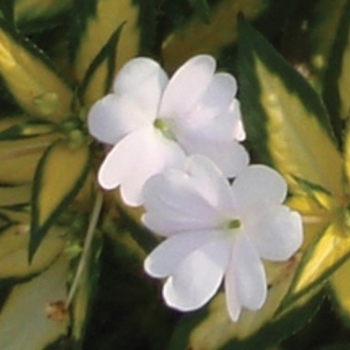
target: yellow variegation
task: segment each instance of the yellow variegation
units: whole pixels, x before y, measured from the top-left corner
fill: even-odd
[[[325,108],[316,93],[273,49],[267,42],[246,23],[242,21],[241,26],[242,41],[240,51],[242,78],[242,104],[246,119],[248,134],[260,149],[263,157],[272,163],[287,180],[291,194],[287,204],[302,215],[304,226],[304,242],[300,250],[302,257],[291,286],[282,304],[282,311],[303,299],[302,296],[318,291],[345,262],[350,255],[349,199],[344,176],[344,161],[335,141]],[[345,171],[349,180],[349,162],[345,154]],[[347,154],[349,147],[349,136],[346,135],[345,149]]]
[[[298,212],[302,215],[303,219],[304,233],[304,238],[302,246],[300,251],[305,251],[310,245],[314,241],[315,237],[322,233],[330,223],[334,215],[331,210],[328,210],[320,206],[309,194],[301,193],[288,198],[286,204],[292,209]]]
[[[20,106],[28,113],[37,117],[55,121],[59,121],[69,116],[73,94],[69,87],[58,77],[54,71],[45,64],[39,56],[28,50],[22,45],[2,27],[0,25],[0,74],[7,88],[12,94]]]
[[[0,141],[0,160],[1,164],[0,171],[0,183],[9,184],[17,184],[26,183],[32,181],[37,165],[44,152],[59,136],[58,134],[51,134],[49,135],[39,136],[34,138],[12,141]]]
[[[287,180],[292,192],[296,192],[301,187],[295,182],[294,177],[299,177],[322,187],[340,197],[343,191],[342,182],[342,158],[333,141],[312,111],[307,108],[293,91],[287,88],[285,84],[277,74],[272,71],[261,61],[256,56],[256,72],[259,77],[259,81],[261,92],[260,102],[267,115],[266,127],[268,139],[266,141],[271,152],[272,159],[275,166]]]
[[[333,272],[350,256],[350,231],[340,220],[330,224],[323,234],[319,237],[311,248],[306,254],[304,260],[301,264],[301,267],[288,296],[288,299],[300,295],[319,282],[325,281],[325,276],[329,276]]]
[[[77,80],[82,82],[91,63],[101,50],[110,38],[113,32],[121,25],[125,22],[118,44],[119,50],[117,50],[116,60],[115,64],[118,69],[127,61],[138,54],[140,49],[140,30],[138,23],[140,12],[139,6],[132,0],[105,0],[101,1],[97,1],[96,13],[91,14],[91,18],[88,18],[85,31],[82,35],[75,62],[75,71]],[[104,64],[100,65],[94,73],[84,95],[84,101],[88,106],[90,105],[105,94],[105,83],[108,71],[108,63],[106,59]]]
[[[0,187],[0,207],[7,206],[11,206],[21,204],[29,204],[30,200],[31,189],[31,185],[29,184],[23,184],[25,185],[14,186],[10,186]]]
[[[350,124],[348,124],[348,129],[344,138],[345,139],[344,146],[344,169],[346,181],[346,190],[350,195]]]
[[[350,323],[350,281],[349,277],[350,269],[350,259],[345,264],[334,273],[330,279],[330,287],[332,291],[333,296],[342,316]]]
[[[7,219],[10,223],[14,224],[15,223],[19,223],[27,225],[29,225],[31,220],[29,205],[21,210],[17,210],[9,208],[0,208],[0,216],[1,216]]]
[[[192,329],[188,337],[187,346],[196,349],[222,349],[233,341],[241,342],[252,337],[266,324],[270,322],[274,322],[273,318],[278,309],[280,304],[287,292],[293,279],[300,257],[300,255],[294,257],[286,263],[266,263],[265,265],[267,270],[269,289],[267,300],[261,310],[255,311],[243,310],[238,322],[233,323],[228,316],[225,297],[225,293],[219,293],[210,303],[206,312],[206,317],[198,318],[195,329]],[[176,349],[185,348],[184,345],[182,347],[174,346],[169,349]],[[231,348],[236,348],[232,344]]]
[[[14,13],[15,21],[20,24],[24,24],[31,21],[38,20],[46,20],[51,18],[67,10],[71,7],[73,0],[49,0],[44,2],[41,0],[14,0]]]
[[[68,258],[61,257],[46,271],[29,281],[15,286],[6,300],[6,302],[0,313],[0,348],[5,350],[17,350],[21,349],[32,350],[44,349],[62,336],[66,335],[68,331],[69,317],[62,305],[66,296],[66,276],[68,272]]]
[[[68,200],[78,192],[86,175],[89,166],[90,156],[89,149],[85,146],[74,148],[64,141],[59,141],[52,146],[46,153],[40,163],[33,186],[33,222],[32,229],[34,232],[44,230],[52,219],[67,203]]]
[[[29,222],[26,224],[19,224],[11,226],[5,231],[0,234],[0,279],[9,278],[19,278],[34,274],[39,272],[46,268],[62,253],[65,246],[64,236],[65,230],[54,226],[45,237],[42,242],[31,264],[28,263],[28,247],[30,235]]]

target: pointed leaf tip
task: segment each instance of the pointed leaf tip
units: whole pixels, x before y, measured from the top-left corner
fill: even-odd
[[[322,102],[317,94],[298,72],[293,69],[280,55],[266,39],[241,18],[239,25],[238,63],[240,86],[240,94],[243,118],[247,133],[253,147],[262,160],[272,165],[279,170],[288,182],[291,192],[294,193],[300,189],[294,178],[298,177],[323,187],[335,195],[341,195],[343,190],[342,179],[342,160],[335,141],[328,115]]]
[[[90,156],[89,148],[85,146],[79,148],[73,149],[64,141],[58,141],[48,148],[39,162],[34,179],[32,193],[32,212],[31,233],[29,245],[29,262],[31,262],[37,249],[46,233],[53,223],[74,198],[82,186],[88,173]]]

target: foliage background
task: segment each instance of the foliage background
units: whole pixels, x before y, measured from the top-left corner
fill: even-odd
[[[119,349],[142,350],[209,349],[307,349],[350,349],[350,309],[348,215],[349,142],[347,121],[350,104],[349,53],[350,3],[345,0],[123,0],[0,0],[0,105],[0,348],[5,350],[68,349],[100,350]],[[316,214],[324,220],[319,227],[305,227],[306,242],[291,269],[287,271],[285,266],[271,267],[271,296],[277,300],[276,305],[271,301],[261,313],[244,315],[244,320],[236,325],[228,323],[220,294],[203,310],[186,315],[167,309],[161,299],[161,285],[144,274],[141,262],[158,240],[137,223],[141,212],[124,207],[116,193],[103,193],[102,209],[97,205],[100,194],[94,175],[104,155],[104,149],[89,137],[86,126],[86,116],[91,105],[109,91],[112,79],[123,63],[135,56],[146,55],[159,61],[170,74],[190,57],[199,53],[208,53],[217,57],[219,69],[230,71],[237,77],[248,138],[247,145],[255,162],[263,162],[275,167],[288,179],[291,191],[290,206],[301,211],[303,215]],[[274,109],[263,99],[274,95],[280,107],[283,122],[275,127]],[[77,288],[73,289],[77,268],[83,259],[84,269],[78,280]],[[95,233],[91,246],[84,246],[88,232]],[[320,161],[320,168],[310,166],[310,154]],[[281,149],[281,139],[293,140],[287,150]],[[71,303],[62,308],[62,303],[68,299]],[[323,182],[324,173],[332,180]],[[91,231],[88,224],[97,219]]]

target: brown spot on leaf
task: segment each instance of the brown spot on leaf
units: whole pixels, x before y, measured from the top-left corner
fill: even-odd
[[[62,322],[68,315],[68,311],[63,300],[59,300],[59,301],[49,303],[46,307],[45,310],[46,317],[54,321]]]

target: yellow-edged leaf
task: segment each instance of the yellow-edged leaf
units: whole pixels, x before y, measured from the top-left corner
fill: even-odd
[[[39,52],[34,53],[34,49],[29,51],[24,45],[5,29],[3,24],[0,24],[0,74],[4,83],[16,100],[19,105],[28,113],[34,116],[54,121],[59,121],[69,116],[73,94],[71,90],[41,58]]]
[[[237,37],[237,15],[242,12],[247,19],[254,19],[265,10],[267,3],[265,0],[239,1],[233,0],[221,0],[218,4],[208,15],[208,20],[204,19],[202,15],[198,13],[187,23],[174,31],[168,37],[164,42],[162,48],[162,56],[164,61],[164,65],[168,71],[174,71],[189,58],[197,54],[206,53],[217,56],[224,47],[236,41]]]
[[[68,313],[63,311],[62,306],[66,297],[66,283],[68,271],[68,259],[61,257],[46,271],[28,282],[16,285],[13,289],[3,305],[0,315],[0,348],[5,350],[17,350],[21,349],[30,350],[35,350],[44,349],[62,336],[66,335],[68,331],[69,321]]]
[[[243,340],[257,332],[263,325],[272,320],[273,316],[287,292],[294,275],[295,270],[298,263],[298,257],[294,260],[286,264],[269,264],[270,279],[269,284],[271,284],[269,291],[267,300],[261,310],[255,311],[244,310],[237,323],[232,323],[227,313],[226,300],[224,294],[219,294],[210,305],[210,311],[211,317],[203,321],[201,325],[195,329],[191,336],[191,344],[195,344],[197,349],[214,349],[219,348],[231,339]],[[214,337],[213,331],[217,331]]]
[[[350,123],[349,123],[347,128],[344,140],[345,140],[344,145],[344,169],[347,183],[346,181],[346,183],[348,194],[350,193]]]
[[[30,198],[31,189],[31,185],[30,184],[26,184],[24,185],[14,186],[0,187],[0,207],[8,206],[12,206],[24,204],[29,204]]]
[[[39,136],[34,138],[12,141],[0,141],[0,183],[7,184],[18,184],[30,182],[33,180],[35,170],[39,161],[47,147],[51,145],[60,136],[57,134],[49,134],[51,135]]]
[[[38,166],[33,184],[32,207],[32,219],[30,249],[30,256],[32,256],[48,229],[57,217],[71,201],[81,188],[86,177],[89,169],[90,152],[88,147],[84,145],[78,148],[73,148],[64,141],[58,141],[46,151]]]
[[[292,286],[286,299],[286,303],[297,298],[305,293],[312,288],[320,284],[325,282],[350,255],[350,232],[343,224],[342,219],[338,219],[327,227],[324,232],[316,238],[312,246],[308,249],[304,255]]]
[[[349,277],[350,271],[350,260],[349,260],[339,268],[332,276],[330,280],[330,286],[332,290],[332,295],[339,310],[341,314],[348,324],[350,324],[350,281]]]
[[[241,38],[239,46],[239,53],[241,84],[241,97],[244,120],[250,141],[264,161],[271,163],[286,179],[293,193],[300,191],[300,185],[295,181],[296,177],[322,187],[336,196],[341,197],[343,193],[342,172],[342,158],[332,137],[332,132],[327,114],[317,94],[301,76],[291,68],[265,40],[245,22],[241,20]]]
[[[299,176],[322,186],[336,194],[342,193],[341,175],[342,163],[341,157],[334,143],[319,122],[316,115],[306,109],[299,100],[297,96],[293,95],[292,91],[288,90],[281,79],[260,62],[257,62],[257,71],[261,78],[261,102],[262,106],[268,114],[268,120],[266,126],[268,137],[267,143],[273,158],[274,166],[282,173],[293,188],[298,187],[295,182],[292,176]]]
[[[15,22],[19,24],[19,25],[34,21],[41,20],[48,20],[58,15],[63,12],[67,11],[71,7],[73,0],[48,0],[44,1],[40,0],[14,0],[14,12]]]
[[[15,225],[11,226],[0,235],[0,279],[9,278],[20,278],[40,272],[49,266],[62,252],[65,246],[65,242],[63,236],[65,232],[62,228],[54,227],[50,230],[43,240],[31,264],[28,263],[28,246],[30,235],[29,228],[29,224],[25,225]]]
[[[348,92],[350,88],[349,72],[350,66],[350,5],[348,1],[337,0],[338,4],[332,4],[338,7],[338,15],[333,17],[338,21],[338,25],[332,45],[329,57],[325,78],[323,96],[331,115],[336,123],[340,123],[337,125],[339,136],[342,137],[341,124],[339,120],[345,120],[349,117],[350,107],[350,98]],[[330,14],[328,8],[327,11],[327,18]],[[321,41],[328,41],[323,37]]]
[[[25,208],[17,209],[17,210],[13,208],[0,208],[0,216],[4,217],[9,222],[16,223],[20,223],[25,225],[29,225],[30,223],[31,217],[29,207],[23,207]]]
[[[340,111],[339,111],[341,119],[345,119],[349,117],[350,107],[350,98],[348,93],[350,90],[350,78],[348,73],[350,69],[350,45],[348,45],[344,51],[343,56],[341,67],[341,74],[338,79],[338,85],[340,101]],[[350,30],[349,33],[348,43],[349,43],[350,37]]]
[[[304,233],[303,245],[302,243],[301,251],[305,252],[310,246],[317,236],[322,233],[329,224],[334,218],[334,214],[332,210],[327,210],[317,202],[309,194],[301,193],[287,198],[286,205],[293,210],[297,211],[303,218]],[[331,206],[332,206],[332,203],[326,203]]]
[[[140,12],[140,8],[135,1],[129,0],[100,0],[96,2],[96,9],[87,20],[85,31],[82,34],[76,56],[75,65],[76,76],[78,81],[82,82],[89,67],[92,62],[110,38],[113,32],[120,26],[125,23],[119,39],[118,50],[115,65],[118,69],[127,61],[138,54],[140,49],[140,29],[138,24]],[[105,83],[108,76],[108,63],[106,60],[105,64],[99,66],[95,72],[84,94],[84,100],[87,105],[90,105],[105,94]]]
[[[207,350],[228,349],[244,350],[249,349],[268,349],[300,327],[312,316],[320,302],[319,297],[311,299],[314,295],[311,293],[283,313],[275,314],[287,291],[297,267],[299,258],[297,256],[285,264],[269,264],[268,268],[269,282],[269,293],[266,303],[261,310],[253,312],[244,310],[238,322],[233,323],[227,315],[227,308],[224,293],[219,293],[204,311],[200,311],[197,315],[189,316],[181,320],[175,331],[168,350],[195,349]]]

